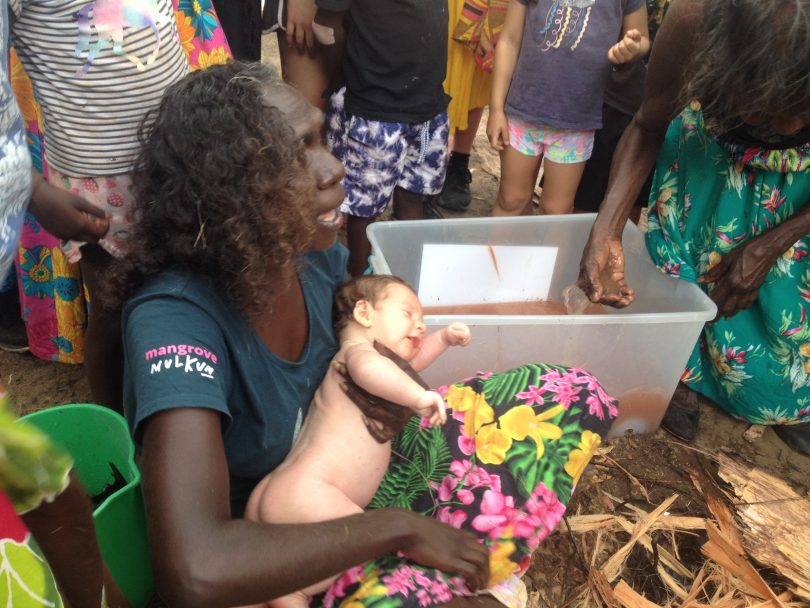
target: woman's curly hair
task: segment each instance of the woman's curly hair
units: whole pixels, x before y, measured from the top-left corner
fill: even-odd
[[[740,124],[746,116],[760,115],[768,125],[774,119],[792,116],[807,116],[810,112],[810,0],[704,0],[704,41],[692,64],[692,76],[686,87],[687,98],[700,100],[704,115],[722,130],[728,130]]]
[[[141,147],[133,173],[136,200],[129,254],[115,265],[104,294],[108,303],[119,306],[147,277],[168,268],[186,270],[215,278],[244,312],[260,312],[273,294],[273,287],[293,274],[297,256],[306,248],[315,230],[314,181],[308,174],[304,143],[294,132],[283,112],[273,105],[273,90],[290,95],[270,67],[237,62],[192,73],[167,89],[155,114],[146,118],[140,132]]]

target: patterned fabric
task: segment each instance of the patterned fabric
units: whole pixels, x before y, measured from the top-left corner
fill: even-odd
[[[30,195],[31,183],[31,161],[26,149],[24,125],[10,85],[9,74],[8,6],[6,0],[0,0],[0,285],[1,287],[16,255],[26,206]]]
[[[451,35],[452,39],[463,44],[473,52],[476,62],[482,70],[491,73],[494,66],[494,59],[495,45],[504,25],[509,0],[464,0],[462,9]]]
[[[376,495],[368,508],[394,506],[406,508],[477,534],[489,550],[492,594],[509,606],[523,605],[525,598],[508,594],[519,589],[515,582],[528,568],[533,550],[557,527],[576,484],[616,415],[616,401],[607,395],[593,376],[580,369],[532,363],[497,375],[483,373],[440,390],[449,405],[447,423],[442,427],[427,427],[423,420],[413,418],[394,442],[392,461]],[[416,565],[397,555],[389,554],[345,572],[330,588],[323,599],[324,608],[371,606],[376,608],[425,607],[442,605],[457,595],[471,595],[462,579]]]
[[[104,177],[90,177],[76,178],[65,175],[50,167],[49,182],[85,199],[106,212],[110,225],[108,232],[98,243],[114,257],[122,257],[126,251],[132,222],[132,209],[135,201],[131,177],[127,174]],[[81,246],[86,243],[77,241],[67,241],[62,244],[62,249],[71,265],[77,263],[81,258]]]
[[[346,198],[340,208],[341,212],[360,217],[376,217],[383,213],[396,186],[416,194],[436,194],[441,191],[445,177],[448,155],[447,147],[449,125],[446,111],[424,123],[403,123],[375,121],[346,113],[344,102],[346,88],[342,88],[332,95],[327,115],[327,142],[332,152],[344,165],[346,172],[343,182],[346,192]]]
[[[562,164],[568,164],[584,162],[588,160],[592,154],[595,130],[577,130],[538,126],[514,116],[508,116],[509,145],[522,154],[530,156],[543,156],[548,160]]]
[[[668,274],[693,282],[719,262],[722,256],[794,215],[810,201],[810,144],[778,151],[736,144],[714,136],[704,124],[699,103],[693,102],[671,123],[659,156],[651,195],[647,247],[655,263]],[[769,272],[754,306],[705,327],[681,379],[735,416],[757,424],[777,424],[810,421],[810,321],[806,312],[810,296],[810,237],[801,238],[779,257]],[[710,294],[713,285],[700,285]]]
[[[25,218],[18,261],[18,272],[22,313],[26,324],[30,351],[39,358],[67,363],[82,363],[84,331],[86,325],[88,304],[82,284],[78,265],[70,263],[61,249],[60,241],[42,229],[29,213]],[[191,0],[173,0],[178,35],[185,55],[192,69],[203,69],[212,65],[227,62],[230,58],[230,51],[209,0],[199,2],[199,12]],[[13,55],[11,76],[12,84],[27,130],[26,138],[34,166],[49,178],[48,166],[43,156],[44,140],[41,109],[30,81],[18,59]]]

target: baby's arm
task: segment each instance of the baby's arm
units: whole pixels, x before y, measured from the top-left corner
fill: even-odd
[[[629,63],[638,60],[649,52],[650,46],[647,9],[644,3],[638,9],[624,16],[622,29],[623,33],[622,39],[608,50],[608,59],[615,64]]]
[[[428,367],[450,346],[468,346],[470,339],[470,331],[468,326],[462,323],[453,323],[445,327],[426,336],[423,340],[419,351],[415,357],[410,362],[411,366],[418,372]]]
[[[371,345],[358,345],[346,350],[345,363],[349,374],[355,383],[373,395],[410,409],[422,416],[428,416],[432,424],[442,424],[446,421],[445,406],[443,398],[433,391],[428,391],[404,372],[397,364],[380,354]]]

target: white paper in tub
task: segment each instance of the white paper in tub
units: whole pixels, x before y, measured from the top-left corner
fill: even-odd
[[[480,303],[547,300],[558,251],[558,247],[486,245],[435,244],[424,244],[422,252],[418,294],[423,306],[475,304]]]

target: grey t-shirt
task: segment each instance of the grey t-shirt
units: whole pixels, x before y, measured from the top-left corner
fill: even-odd
[[[506,112],[540,126],[580,130],[597,129],[601,127],[603,96],[611,65],[607,57],[608,49],[620,39],[624,16],[637,10],[643,5],[644,0],[517,0],[527,6],[523,38],[519,57],[506,101]]]

